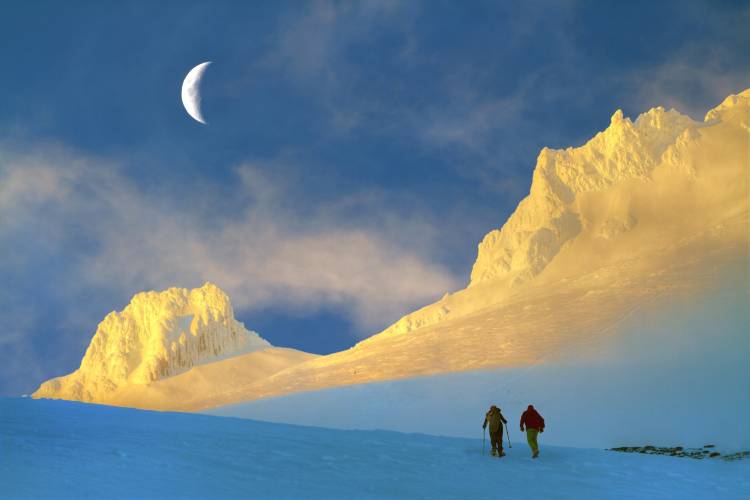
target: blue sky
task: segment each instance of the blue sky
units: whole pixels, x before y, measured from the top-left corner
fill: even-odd
[[[750,86],[750,5],[746,2],[340,2],[313,2],[7,2],[0,17],[0,55],[5,64],[0,80],[0,280],[0,313],[5,320],[1,338],[0,394],[30,393],[42,380],[75,370],[98,323],[109,311],[122,309],[136,291],[215,282],[230,293],[238,318],[275,344],[322,353],[343,349],[389,325],[402,315],[466,284],[478,243],[486,232],[500,226],[528,191],[538,150],[579,145],[607,125],[618,107],[630,117],[657,105],[679,109],[697,119],[728,95]],[[193,66],[211,59],[203,84],[205,127],[188,117],[179,101],[182,79]]]

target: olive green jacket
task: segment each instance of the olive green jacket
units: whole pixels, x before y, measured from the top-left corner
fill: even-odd
[[[494,433],[502,429],[502,424],[507,424],[507,420],[503,416],[498,408],[495,407],[490,409],[487,413],[483,424],[483,428],[486,428],[489,423],[489,427],[490,433]]]

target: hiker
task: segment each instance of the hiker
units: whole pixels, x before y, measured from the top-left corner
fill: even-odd
[[[486,415],[483,425],[483,429],[486,429],[489,423],[489,432],[492,449],[492,456],[505,456],[502,443],[503,424],[507,424],[507,421],[501,413],[500,408],[494,405],[492,405]]]
[[[537,458],[539,455],[539,450],[537,440],[538,434],[544,431],[545,422],[543,418],[536,410],[533,405],[529,405],[526,411],[522,415],[520,421],[520,430],[524,432],[524,426],[526,427],[527,441],[532,451],[532,458]]]

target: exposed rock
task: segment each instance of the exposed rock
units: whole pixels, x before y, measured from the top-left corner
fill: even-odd
[[[726,461],[734,461],[746,459],[750,459],[750,451],[743,451],[735,453],[726,455],[725,454],[722,458]]]
[[[727,461],[734,461],[744,459],[750,457],[750,452],[746,451],[739,452],[722,456],[720,452],[716,451],[712,452],[705,449],[685,449],[681,446],[673,447],[656,447],[651,445],[647,445],[642,447],[621,447],[611,448],[610,451],[630,453],[638,453],[658,455],[666,455],[670,456],[696,459],[700,460],[706,458],[721,458]],[[707,445],[703,448],[714,448],[714,445]]]

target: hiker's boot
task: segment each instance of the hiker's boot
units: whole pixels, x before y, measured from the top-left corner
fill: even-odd
[[[497,456],[497,454],[496,450],[493,449],[491,453],[493,457],[494,456]]]
[[[539,454],[539,451],[534,451],[532,457],[533,459],[538,458]]]
[[[502,457],[506,455],[506,453],[502,450],[500,450],[498,454],[499,457]]]

